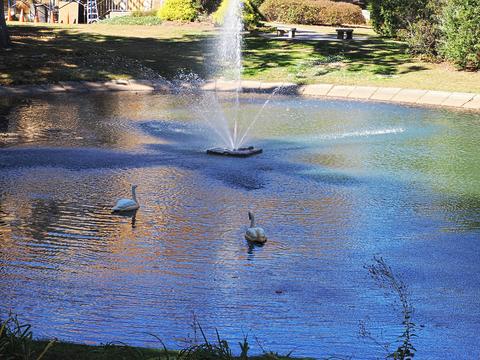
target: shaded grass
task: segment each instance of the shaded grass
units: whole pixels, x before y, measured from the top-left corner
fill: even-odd
[[[137,347],[132,347],[120,344],[111,344],[96,346],[63,342],[59,342],[52,346],[42,359],[44,360],[148,360],[174,360],[183,354],[178,351],[167,351],[164,349],[152,349]],[[291,357],[278,355],[272,353],[256,356],[249,356],[246,358],[241,356],[233,356],[229,359],[236,360],[240,360],[244,359],[253,360],[279,360],[294,359]],[[195,354],[192,351],[188,357],[182,357],[182,359],[217,359],[222,360],[226,358],[220,354],[213,354],[205,352],[199,352]],[[48,342],[44,341],[34,341],[34,347],[40,349],[44,348]]]
[[[216,341],[208,340],[200,324],[194,319],[194,327],[199,329],[202,336],[201,343],[194,340],[192,345],[177,351],[168,350],[162,340],[154,334],[149,334],[157,339],[163,349],[153,349],[138,347],[132,347],[120,342],[96,346],[63,342],[55,340],[33,340],[33,335],[30,324],[20,323],[16,315],[10,314],[6,319],[0,321],[0,359],[11,360],[112,360],[222,360],[248,360],[263,359],[280,360],[290,358],[290,354],[283,356],[267,351],[263,355],[250,357],[248,353],[250,349],[247,336],[243,336],[243,342],[239,342],[240,356],[234,356],[229,343],[220,337],[220,333],[216,330]]]
[[[85,359],[92,360],[99,360],[146,359],[168,359],[169,356],[174,354],[174,352],[165,353],[164,350],[141,348],[136,348],[118,344],[109,344],[97,346],[88,345],[63,342],[57,342],[45,355],[43,359],[46,360],[63,360],[67,359],[72,360],[81,360]],[[45,347],[48,342],[46,341],[39,340],[34,342],[34,347],[40,349]]]
[[[195,72],[204,77],[212,76],[215,63],[214,51],[216,30],[210,25],[197,23],[183,25],[167,23],[156,26],[138,26],[134,25],[112,26],[108,24],[56,26],[10,25],[15,47],[13,51],[0,53],[0,84],[23,84],[53,82],[64,80],[105,80],[123,78],[154,78],[161,76],[172,78],[182,69]],[[371,29],[356,29],[355,33],[365,37],[361,40],[345,41],[325,40],[291,41],[284,39],[267,39],[258,35],[246,35],[244,43],[244,78],[271,81],[288,81],[300,84],[319,83],[397,87],[469,92],[480,92],[480,73],[470,73],[457,71],[445,64],[435,64],[423,62],[407,55],[405,43],[381,38],[372,34]],[[335,32],[334,28],[310,26],[309,30],[313,29],[332,36]]]
[[[70,26],[10,26],[11,33],[15,46],[12,51],[0,53],[0,85],[50,83],[72,80],[89,80],[94,81],[124,78],[154,79],[160,76],[172,77],[181,68],[189,69],[204,75],[203,63],[209,35],[211,29],[207,27],[160,25],[162,26],[115,26],[100,24],[88,27],[84,25]]]
[[[137,347],[131,347],[126,345],[116,344],[109,344],[96,346],[63,342],[58,342],[48,350],[42,359],[45,360],[148,360],[165,360],[188,359],[192,360],[196,359],[203,360],[212,359],[225,360],[223,359],[240,360],[274,360],[301,359],[271,353],[255,356],[233,356],[229,357],[209,350],[201,351],[193,349],[188,353],[184,350],[183,353],[180,351],[170,351],[163,349],[152,349]],[[40,341],[34,341],[33,348],[44,349],[48,342],[39,340]],[[306,360],[311,358],[301,358]]]

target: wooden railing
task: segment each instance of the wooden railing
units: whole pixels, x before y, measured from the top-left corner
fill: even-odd
[[[139,11],[150,10],[144,8],[144,0],[98,0],[98,11],[100,18],[103,18],[111,12],[124,12]]]

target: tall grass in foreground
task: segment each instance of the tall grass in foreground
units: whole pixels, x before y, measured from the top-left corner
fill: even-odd
[[[10,314],[4,322],[0,321],[0,360],[67,360],[71,359],[80,360],[277,360],[290,359],[291,353],[284,355],[266,351],[260,346],[264,354],[256,356],[249,356],[250,345],[246,336],[238,343],[240,350],[240,356],[234,356],[231,346],[227,340],[221,338],[220,334],[216,329],[216,337],[213,341],[209,340],[194,314],[193,327],[195,338],[184,349],[177,351],[168,350],[161,338],[153,334],[149,334],[158,340],[163,349],[158,350],[132,347],[120,342],[110,343],[100,346],[92,346],[59,342],[55,347],[55,340],[49,341],[36,341],[32,339],[31,325],[20,323],[15,315]],[[390,351],[390,343],[384,343],[376,340],[366,328],[364,324],[360,322],[360,336],[369,339],[384,349],[386,358],[392,358],[396,360],[412,360],[415,355],[416,350],[413,345],[413,340],[416,335],[416,326],[412,319],[414,308],[411,302],[408,288],[404,282],[395,275],[391,267],[380,257],[374,257],[374,264],[364,266],[379,287],[394,295],[401,308],[403,332],[398,338],[399,344],[395,351]],[[351,359],[351,357],[344,358],[336,356],[325,359]],[[201,336],[197,339],[197,330]]]
[[[412,320],[414,309],[410,299],[410,294],[407,285],[399,278],[395,275],[392,269],[385,261],[382,257],[374,257],[374,263],[370,265],[365,266],[373,280],[376,282],[379,287],[393,293],[400,304],[401,309],[403,330],[402,334],[398,337],[400,344],[394,352],[388,354],[387,358],[392,358],[396,360],[410,360],[414,357],[416,350],[413,344],[413,339],[416,335],[415,330],[416,325]],[[388,350],[388,345],[384,345],[384,349]],[[371,336],[366,336],[369,337],[373,339]]]
[[[20,324],[17,317],[9,313],[9,317],[4,321],[0,322],[0,359],[5,360],[14,360],[18,359],[25,360],[41,360],[56,340],[49,341],[46,346],[37,354],[38,350],[34,350],[33,342],[33,335],[31,329],[31,325],[27,324]]]
[[[216,342],[212,342],[208,339],[199,322],[195,320],[193,326],[199,329],[202,337],[202,343],[192,345],[174,354],[168,351],[165,345],[161,339],[154,335],[153,336],[159,340],[163,347],[165,356],[163,359],[168,360],[236,360],[263,359],[277,360],[290,358],[291,352],[283,356],[272,352],[264,352],[262,356],[249,357],[248,353],[250,349],[247,336],[244,336],[243,341],[238,343],[241,351],[239,356],[234,356],[228,341],[221,338],[217,329],[216,332]]]
[[[80,360],[182,360],[277,360],[291,359],[289,354],[283,356],[272,352],[266,352],[262,355],[249,357],[248,353],[250,346],[246,335],[240,343],[240,356],[233,355],[232,349],[227,340],[221,338],[220,334],[216,330],[216,340],[212,341],[208,339],[199,323],[195,323],[201,334],[201,341],[178,351],[168,350],[163,342],[158,336],[151,334],[159,341],[164,349],[160,350],[133,347],[121,342],[110,343],[99,346],[92,346],[51,341],[33,340],[30,324],[21,324],[15,315],[10,314],[8,318],[0,323],[0,360],[67,360],[71,359]]]

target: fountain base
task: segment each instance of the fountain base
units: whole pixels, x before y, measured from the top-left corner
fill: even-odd
[[[252,146],[248,147],[240,148],[234,150],[223,148],[215,148],[209,149],[207,150],[207,154],[214,155],[229,156],[234,157],[247,157],[258,154],[262,153],[264,151],[260,148],[256,148]]]

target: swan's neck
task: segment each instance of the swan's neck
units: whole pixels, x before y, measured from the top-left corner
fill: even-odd
[[[253,228],[255,227],[255,223],[254,216],[252,213],[250,216],[250,227]]]
[[[137,203],[138,203],[136,195],[136,189],[132,187],[132,199]]]

